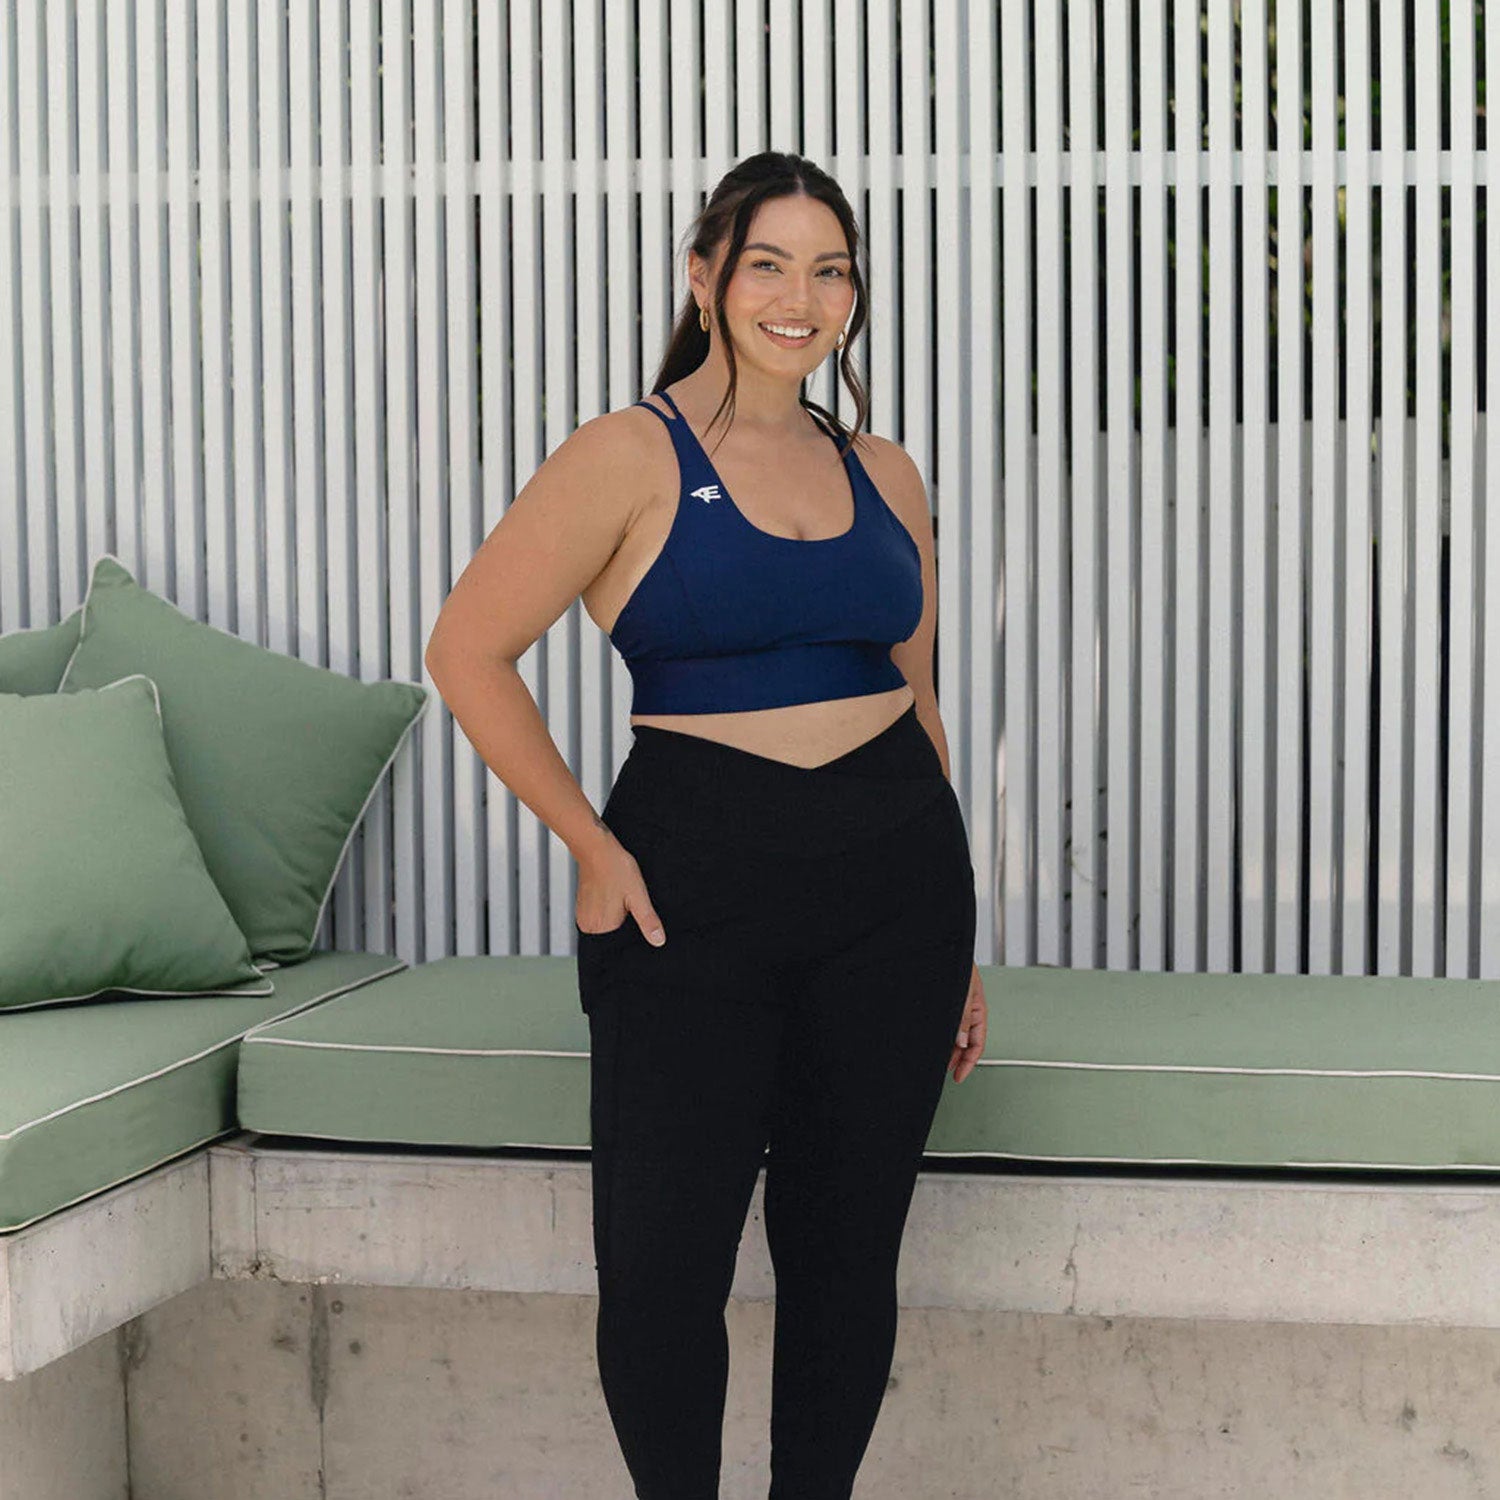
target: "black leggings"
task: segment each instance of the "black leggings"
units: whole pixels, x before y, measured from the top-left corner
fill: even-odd
[[[580,997],[590,1023],[593,1226],[599,1296],[595,1349],[605,1401],[639,1500],[717,1500],[728,1361],[724,1313],[751,1193],[769,1146],[763,1208],[776,1289],[771,1417],[771,1500],[848,1500],[882,1402],[896,1338],[896,1265],[914,1183],[965,1003],[974,955],[975,895],[965,824],[933,744],[912,707],[885,730],[841,758],[804,769],[695,735],[639,725],[602,817],[637,860],[667,936],[661,949],[648,943],[632,915],[610,933],[577,932]]]

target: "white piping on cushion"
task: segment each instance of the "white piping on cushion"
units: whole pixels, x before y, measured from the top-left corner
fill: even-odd
[[[382,768],[374,779],[359,811],[351,823],[346,837],[335,862],[312,928],[315,942],[329,900],[353,838],[360,826],[371,802],[387,776],[396,757],[431,703],[433,697],[424,690],[424,696],[419,707],[400,734]],[[311,951],[311,946],[299,958]],[[386,681],[397,681],[397,679],[382,679]],[[407,686],[422,686],[406,683]]]
[[[5,1236],[17,1232],[66,1209],[109,1190],[228,1135],[237,1134],[241,1127],[233,1126],[217,1132],[180,1149],[175,1150],[144,1167],[135,1169],[111,1182],[90,1190],[18,1224],[0,1227],[0,1244],[4,1243]]]
[[[1112,1063],[1058,1060],[980,1058],[976,1066],[991,1067],[1043,1068],[1132,1072],[1157,1072],[1366,1078],[1405,1077],[1460,1081],[1500,1082],[1500,1075],[1404,1069],[1330,1069],[1178,1064]]]
[[[921,1155],[936,1157],[990,1157],[1032,1162],[1070,1162],[1125,1166],[1184,1165],[1241,1170],[1254,1170],[1258,1168],[1316,1168],[1362,1170],[1427,1171],[1498,1171],[1500,1166],[1480,1163],[1380,1163],[1364,1161],[1334,1161],[1324,1162],[1293,1160],[1270,1163],[1227,1161],[1223,1159],[1048,1155],[984,1150],[942,1150],[924,1149]],[[1369,1184],[1356,1181],[1346,1184],[1313,1184],[1317,1188],[1343,1187],[1352,1190],[1368,1190]],[[1270,1183],[1256,1182],[1251,1186],[1282,1185],[1274,1181]],[[1432,1185],[1439,1191],[1452,1191],[1445,1186]]]
[[[247,1037],[245,1044],[272,1045],[357,1052],[386,1052],[481,1057],[526,1056],[576,1058],[590,1056],[589,1051],[542,1049],[508,1048],[485,1049],[477,1048],[431,1047],[406,1044],[369,1044],[320,1041],[265,1036]]]
[[[189,1057],[177,1060],[150,1073],[114,1086],[99,1093],[70,1103],[6,1132],[0,1132],[0,1142],[12,1140],[25,1131],[88,1104],[93,1103],[183,1067],[227,1046],[242,1042],[247,1033],[240,1033],[208,1047]],[[361,986],[389,976],[408,967],[406,960],[400,960],[391,967],[360,977],[349,983],[318,995],[295,1006],[262,1024],[267,1024],[287,1018],[323,1000],[336,998]]]

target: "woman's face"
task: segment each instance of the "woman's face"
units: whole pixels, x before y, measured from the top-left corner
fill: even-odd
[[[726,292],[725,312],[738,361],[749,361],[772,374],[798,382],[834,351],[856,301],[847,244],[839,217],[822,201],[801,194],[768,200],[757,208]],[[712,290],[720,268],[718,258],[708,267],[693,255],[695,289],[700,305],[712,309]],[[770,332],[766,325],[813,331],[801,341]]]

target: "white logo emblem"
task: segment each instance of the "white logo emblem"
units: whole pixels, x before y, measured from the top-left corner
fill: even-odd
[[[720,490],[718,485],[707,485],[689,492],[694,496],[702,499],[706,504],[714,499],[721,498]]]

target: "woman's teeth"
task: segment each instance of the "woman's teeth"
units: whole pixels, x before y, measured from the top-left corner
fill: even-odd
[[[812,338],[814,330],[810,330],[798,336],[789,335],[778,331],[778,326],[761,324],[762,329],[775,341],[786,347],[798,347],[806,344]]]

